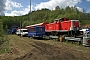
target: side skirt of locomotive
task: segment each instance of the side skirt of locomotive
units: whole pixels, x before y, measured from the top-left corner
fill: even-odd
[[[67,30],[49,30],[51,31],[47,31],[46,30],[45,35],[50,37],[51,38],[58,38],[62,35],[71,37],[74,36],[78,36],[80,32],[79,31]]]

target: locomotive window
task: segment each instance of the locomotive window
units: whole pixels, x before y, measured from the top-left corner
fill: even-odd
[[[63,22],[63,20],[60,20],[60,22]]]
[[[42,28],[39,28],[39,31],[42,31]]]
[[[63,19],[59,19],[60,23],[61,22],[65,21]]]
[[[59,20],[54,20],[54,22],[57,22]]]
[[[35,28],[30,28],[29,30],[30,32],[34,32],[35,30]]]
[[[32,28],[31,31],[35,31],[35,28]]]
[[[59,19],[55,19],[54,22],[57,22],[58,20]]]

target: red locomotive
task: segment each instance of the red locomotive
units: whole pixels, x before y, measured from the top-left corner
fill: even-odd
[[[45,28],[45,34],[49,36],[51,35],[54,36],[66,35],[64,34],[69,35],[77,35],[79,31],[80,27],[80,23],[79,20],[69,20],[66,18],[62,18],[58,19],[55,19],[54,22],[50,23],[46,23],[46,22],[38,24],[27,26],[26,27],[27,29],[34,26],[44,26]]]

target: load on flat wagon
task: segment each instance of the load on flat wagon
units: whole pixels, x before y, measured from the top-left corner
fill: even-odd
[[[26,29],[18,29],[16,33],[18,36],[27,36],[28,34],[28,30]]]
[[[16,34],[17,30],[18,30],[18,26],[13,26],[9,29],[7,29],[7,34]]]
[[[45,30],[45,35],[50,36],[54,36],[67,35],[78,35],[79,34],[80,24],[79,20],[69,20],[66,18],[62,18],[58,19],[55,19],[54,22],[50,23],[41,23],[28,26],[25,27],[28,29],[32,27],[39,26],[44,26]]]

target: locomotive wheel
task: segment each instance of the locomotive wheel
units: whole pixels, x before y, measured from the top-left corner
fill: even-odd
[[[44,33],[48,36],[51,34],[49,33]]]
[[[56,36],[58,35],[58,32],[56,31],[54,31],[50,33],[53,35]]]

